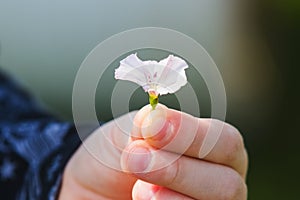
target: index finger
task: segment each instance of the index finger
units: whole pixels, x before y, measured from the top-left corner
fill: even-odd
[[[185,113],[176,110],[170,109],[160,103],[154,111],[150,106],[146,106],[139,111],[135,117],[134,122],[134,126],[132,130],[132,140],[141,139],[145,140],[153,147],[180,154],[196,158],[199,158],[207,161],[225,165],[233,168],[239,172],[244,178],[247,170],[247,155],[244,146],[243,139],[238,130],[232,126],[222,121],[211,119],[203,119],[197,118]]]

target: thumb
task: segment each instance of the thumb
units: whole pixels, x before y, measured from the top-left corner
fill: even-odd
[[[88,138],[88,139],[83,142],[83,145],[90,154],[103,165],[116,170],[121,171],[120,164],[120,157],[123,150],[127,145],[130,138],[130,132],[132,128],[132,122],[136,112],[132,112],[115,119],[110,121],[111,122],[106,123],[93,132]]]
[[[144,140],[150,145],[155,148],[160,149],[164,149],[175,153],[182,154],[189,148],[197,135],[197,132],[199,128],[199,122],[198,118],[196,118],[186,113],[171,109],[168,108],[162,104],[158,104],[155,110],[154,110],[148,105],[142,108],[136,115],[134,119],[134,125],[131,134],[133,140]],[[202,140],[202,135],[198,136],[198,140]],[[195,149],[201,146],[196,146]]]

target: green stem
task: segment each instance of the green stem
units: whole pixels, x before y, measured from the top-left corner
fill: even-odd
[[[153,110],[155,110],[155,108],[159,101],[159,96],[151,95],[149,95],[149,99],[150,105],[151,105]]]

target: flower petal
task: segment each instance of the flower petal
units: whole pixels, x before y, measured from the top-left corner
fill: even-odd
[[[184,70],[180,72],[169,73],[171,74],[166,78],[162,80],[165,80],[160,82],[157,88],[157,92],[161,95],[167,94],[170,93],[174,93],[180,89],[183,86],[187,83],[187,81]]]
[[[142,86],[147,82],[144,72],[141,68],[144,64],[144,62],[139,59],[136,54],[132,54],[120,61],[120,66],[115,71],[115,78],[118,79],[131,81],[136,83]]]
[[[182,59],[178,57],[171,55],[170,55],[165,59],[162,60],[158,63],[165,66],[165,68],[161,75],[164,77],[168,74],[170,70],[178,71],[178,72],[183,70],[187,68],[188,68],[188,66],[186,62]]]
[[[158,88],[159,91],[158,91],[161,95],[169,93],[173,93],[177,91],[188,82],[186,77],[185,70],[188,66],[186,62],[182,59],[178,57],[171,55],[169,57],[165,59],[160,61],[159,64],[163,64],[166,66],[165,67],[162,73],[158,82],[160,84]]]
[[[132,54],[128,56],[124,59],[120,61],[121,66],[125,66],[133,68],[136,68],[141,67],[139,66],[146,64],[143,61],[138,58],[136,53],[134,54]]]

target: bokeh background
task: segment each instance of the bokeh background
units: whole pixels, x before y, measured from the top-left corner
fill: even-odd
[[[9,73],[40,100],[47,108],[65,120],[72,120],[72,89],[74,80],[81,63],[90,51],[99,43],[114,34],[137,27],[164,27],[179,31],[193,38],[204,47],[215,61],[223,77],[226,89],[228,103],[226,120],[238,127],[244,136],[250,159],[248,181],[249,199],[298,199],[300,162],[298,149],[300,138],[298,127],[300,123],[299,109],[300,95],[299,71],[300,35],[300,1],[294,0],[241,0],[163,0],[142,1],[138,0],[117,1],[93,0],[80,1],[76,0],[58,0],[48,1],[34,0],[22,1],[12,0],[8,1],[0,0],[0,69]],[[96,99],[97,112],[101,113],[99,120],[106,121],[111,119],[110,98],[111,91],[116,83],[113,77],[113,71],[119,65],[116,59],[106,70],[106,76],[99,82]],[[188,74],[188,79],[196,89],[202,117],[210,117],[209,95],[207,89],[200,75],[190,70]],[[147,103],[147,95],[137,89],[130,101],[130,109],[137,109]],[[146,49],[139,52],[142,59],[161,59],[168,53],[151,49]],[[171,95],[162,99],[169,107],[179,108],[175,97]]]

